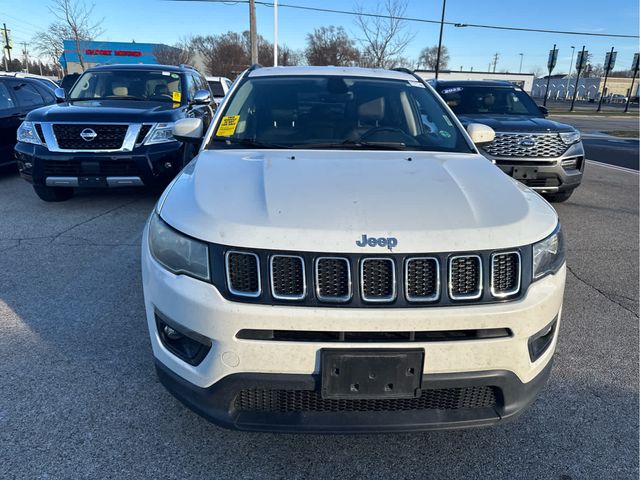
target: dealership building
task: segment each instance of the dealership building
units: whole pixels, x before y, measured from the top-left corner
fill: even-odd
[[[159,44],[128,42],[81,41],[77,45],[74,40],[64,40],[64,52],[60,58],[60,63],[67,73],[82,73],[82,69],[80,60],[82,60],[86,68],[105,63],[132,64],[158,64],[157,60],[154,54],[154,50],[161,45]]]
[[[636,81],[631,93],[632,79],[627,77],[608,77],[606,87],[604,85],[604,77],[588,77],[578,79],[576,99],[581,100],[599,100],[600,96],[617,95],[637,97],[639,90],[639,83]],[[547,80],[549,84],[548,99],[561,100],[572,98],[576,88],[576,76],[569,78],[566,74],[561,75],[552,75],[549,79],[545,77],[535,79],[532,91],[533,96],[539,98],[543,98],[547,87]]]

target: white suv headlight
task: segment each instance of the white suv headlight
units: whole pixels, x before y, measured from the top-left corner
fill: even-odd
[[[564,237],[559,223],[552,234],[543,240],[533,245],[533,279],[537,280],[549,274],[555,273],[560,269],[566,258]]]
[[[581,135],[579,131],[573,130],[575,131],[567,132],[563,132],[559,133],[561,139],[565,144],[570,145],[579,142],[581,138]]]
[[[157,261],[174,274],[185,274],[203,280],[210,280],[208,248],[206,244],[181,234],[168,225],[154,212],[151,217],[149,224],[149,244],[151,253]]]
[[[176,141],[173,136],[172,132],[174,123],[157,123],[152,129],[150,133],[149,133],[145,142],[146,145],[163,143],[172,142]]]
[[[17,131],[17,140],[20,142],[33,144],[38,145],[42,145],[42,142],[36,130],[33,122],[23,121],[19,127]]]

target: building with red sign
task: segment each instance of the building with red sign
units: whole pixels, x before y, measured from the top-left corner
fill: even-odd
[[[101,64],[109,63],[128,64],[158,64],[154,51],[162,45],[158,44],[129,42],[87,41],[82,41],[78,44],[73,40],[64,40],[64,52],[60,58],[60,62],[67,73],[82,73],[81,60],[84,64],[85,68]]]

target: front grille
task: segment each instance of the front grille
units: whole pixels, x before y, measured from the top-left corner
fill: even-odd
[[[363,300],[370,302],[386,302],[393,301],[396,296],[396,288],[395,265],[393,259],[383,258],[366,258],[361,261],[361,291]]]
[[[53,124],[52,128],[58,144],[58,148],[73,150],[117,150],[122,147],[128,128],[127,124]],[[87,131],[92,130],[96,135],[94,139],[90,141],[83,139],[81,135],[83,131]]]
[[[351,298],[352,294],[351,269],[348,259],[339,257],[321,257],[316,260],[316,293],[319,300],[331,302],[346,302]]]
[[[84,175],[93,176],[108,176],[112,177],[125,176],[140,176],[140,171],[135,161],[122,161],[106,160],[99,162],[96,166],[96,162],[88,162],[83,166],[82,162],[78,161],[44,161],[44,175],[49,177],[60,176],[80,176]]]
[[[275,255],[271,257],[270,266],[270,270],[272,294],[276,299],[295,300],[304,298],[306,294],[306,286],[304,260],[298,256]]]
[[[518,252],[508,252],[504,253],[492,254],[491,289],[492,296],[499,297],[508,296],[517,293],[520,287],[520,256]]]
[[[405,280],[406,296],[409,301],[434,301],[438,299],[439,295],[439,261],[435,258],[427,257],[421,258],[412,258],[407,260],[405,270]]]
[[[324,399],[319,392],[307,390],[285,390],[251,389],[241,390],[235,400],[235,408],[239,411],[257,411],[274,413],[333,412],[363,412],[433,410],[450,410],[494,407],[497,402],[497,388],[490,386],[472,386],[469,387],[423,390],[420,397],[401,399]]]
[[[532,158],[534,157],[547,158],[559,157],[569,148],[560,138],[558,134],[538,134],[516,133],[496,133],[494,141],[482,149],[488,154],[495,157],[509,158],[513,157],[518,158]]]
[[[475,299],[480,297],[482,293],[482,264],[480,256],[457,256],[450,259],[449,276],[449,283],[450,297],[455,300],[471,299]]]
[[[226,266],[228,286],[229,290],[235,295],[250,297],[256,297],[260,295],[261,291],[259,260],[258,256],[252,253],[233,251],[228,251],[226,257]]]

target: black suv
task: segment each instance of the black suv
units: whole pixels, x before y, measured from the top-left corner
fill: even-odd
[[[17,76],[12,74],[0,75],[0,166],[11,164],[15,162],[13,151],[16,143],[17,129],[30,111],[43,106],[55,103],[56,100],[52,89],[49,88],[38,79]]]
[[[139,65],[104,65],[88,69],[79,77],[66,99],[63,89],[56,90],[59,104],[31,111],[18,129],[18,140],[15,151],[21,175],[32,184],[39,197],[46,201],[61,201],[72,197],[75,187],[106,187],[160,185],[167,183],[197,152],[196,146],[179,142],[173,138],[172,127],[176,120],[190,117],[203,119],[205,129],[212,117],[211,96],[207,82],[194,68],[186,66]]]
[[[538,106],[522,89],[506,81],[432,81],[431,84],[445,101],[465,126],[470,123],[481,123],[492,127],[496,133],[495,141],[479,149],[484,156],[493,161],[501,170],[542,194],[552,202],[566,201],[581,182],[585,163],[584,151],[579,132],[569,125],[556,122],[545,118],[548,113],[546,108]]]

